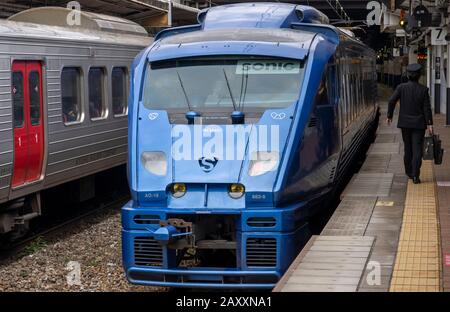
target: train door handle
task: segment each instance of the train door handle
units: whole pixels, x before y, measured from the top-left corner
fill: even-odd
[[[18,137],[18,142],[20,148],[22,146],[22,142],[21,137]]]
[[[38,136],[39,135],[35,134],[35,142],[38,143]]]

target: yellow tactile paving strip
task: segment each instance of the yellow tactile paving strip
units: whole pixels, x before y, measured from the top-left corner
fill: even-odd
[[[410,291],[415,292],[432,291],[436,292],[441,291],[441,270],[439,236],[439,226],[437,213],[436,184],[434,178],[433,167],[431,161],[425,161],[423,165],[421,179],[423,184],[415,185],[410,180],[408,184],[405,206],[400,237],[394,269],[390,287],[390,292],[405,291]]]

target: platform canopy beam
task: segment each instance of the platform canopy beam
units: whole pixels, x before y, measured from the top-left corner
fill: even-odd
[[[77,0],[81,7],[81,9],[89,12],[98,13],[125,18],[138,23],[146,27],[162,27],[175,26],[196,23],[199,9],[188,6],[178,0]],[[6,18],[17,13],[31,8],[45,6],[57,6],[66,7],[69,1],[65,0],[5,0],[0,3],[0,18]]]

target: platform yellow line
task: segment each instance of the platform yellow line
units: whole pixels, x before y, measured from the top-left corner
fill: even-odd
[[[421,292],[428,291],[435,292],[442,291],[442,279],[440,250],[439,221],[437,211],[437,196],[436,183],[434,177],[433,166],[431,161],[425,161],[422,168],[421,184],[415,186],[410,179],[408,184],[400,238],[390,288],[391,292],[407,291],[416,292]]]

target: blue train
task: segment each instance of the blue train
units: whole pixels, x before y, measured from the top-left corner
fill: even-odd
[[[136,284],[176,287],[270,289],[278,281],[310,236],[308,222],[321,208],[324,199],[334,191],[350,168],[352,160],[373,132],[378,116],[375,53],[345,30],[332,27],[324,14],[309,6],[275,3],[243,3],[210,8],[201,12],[195,25],[164,30],[157,35],[154,43],[137,57],[133,66],[129,104],[129,177],[132,199],[122,210],[123,263],[129,281]]]

